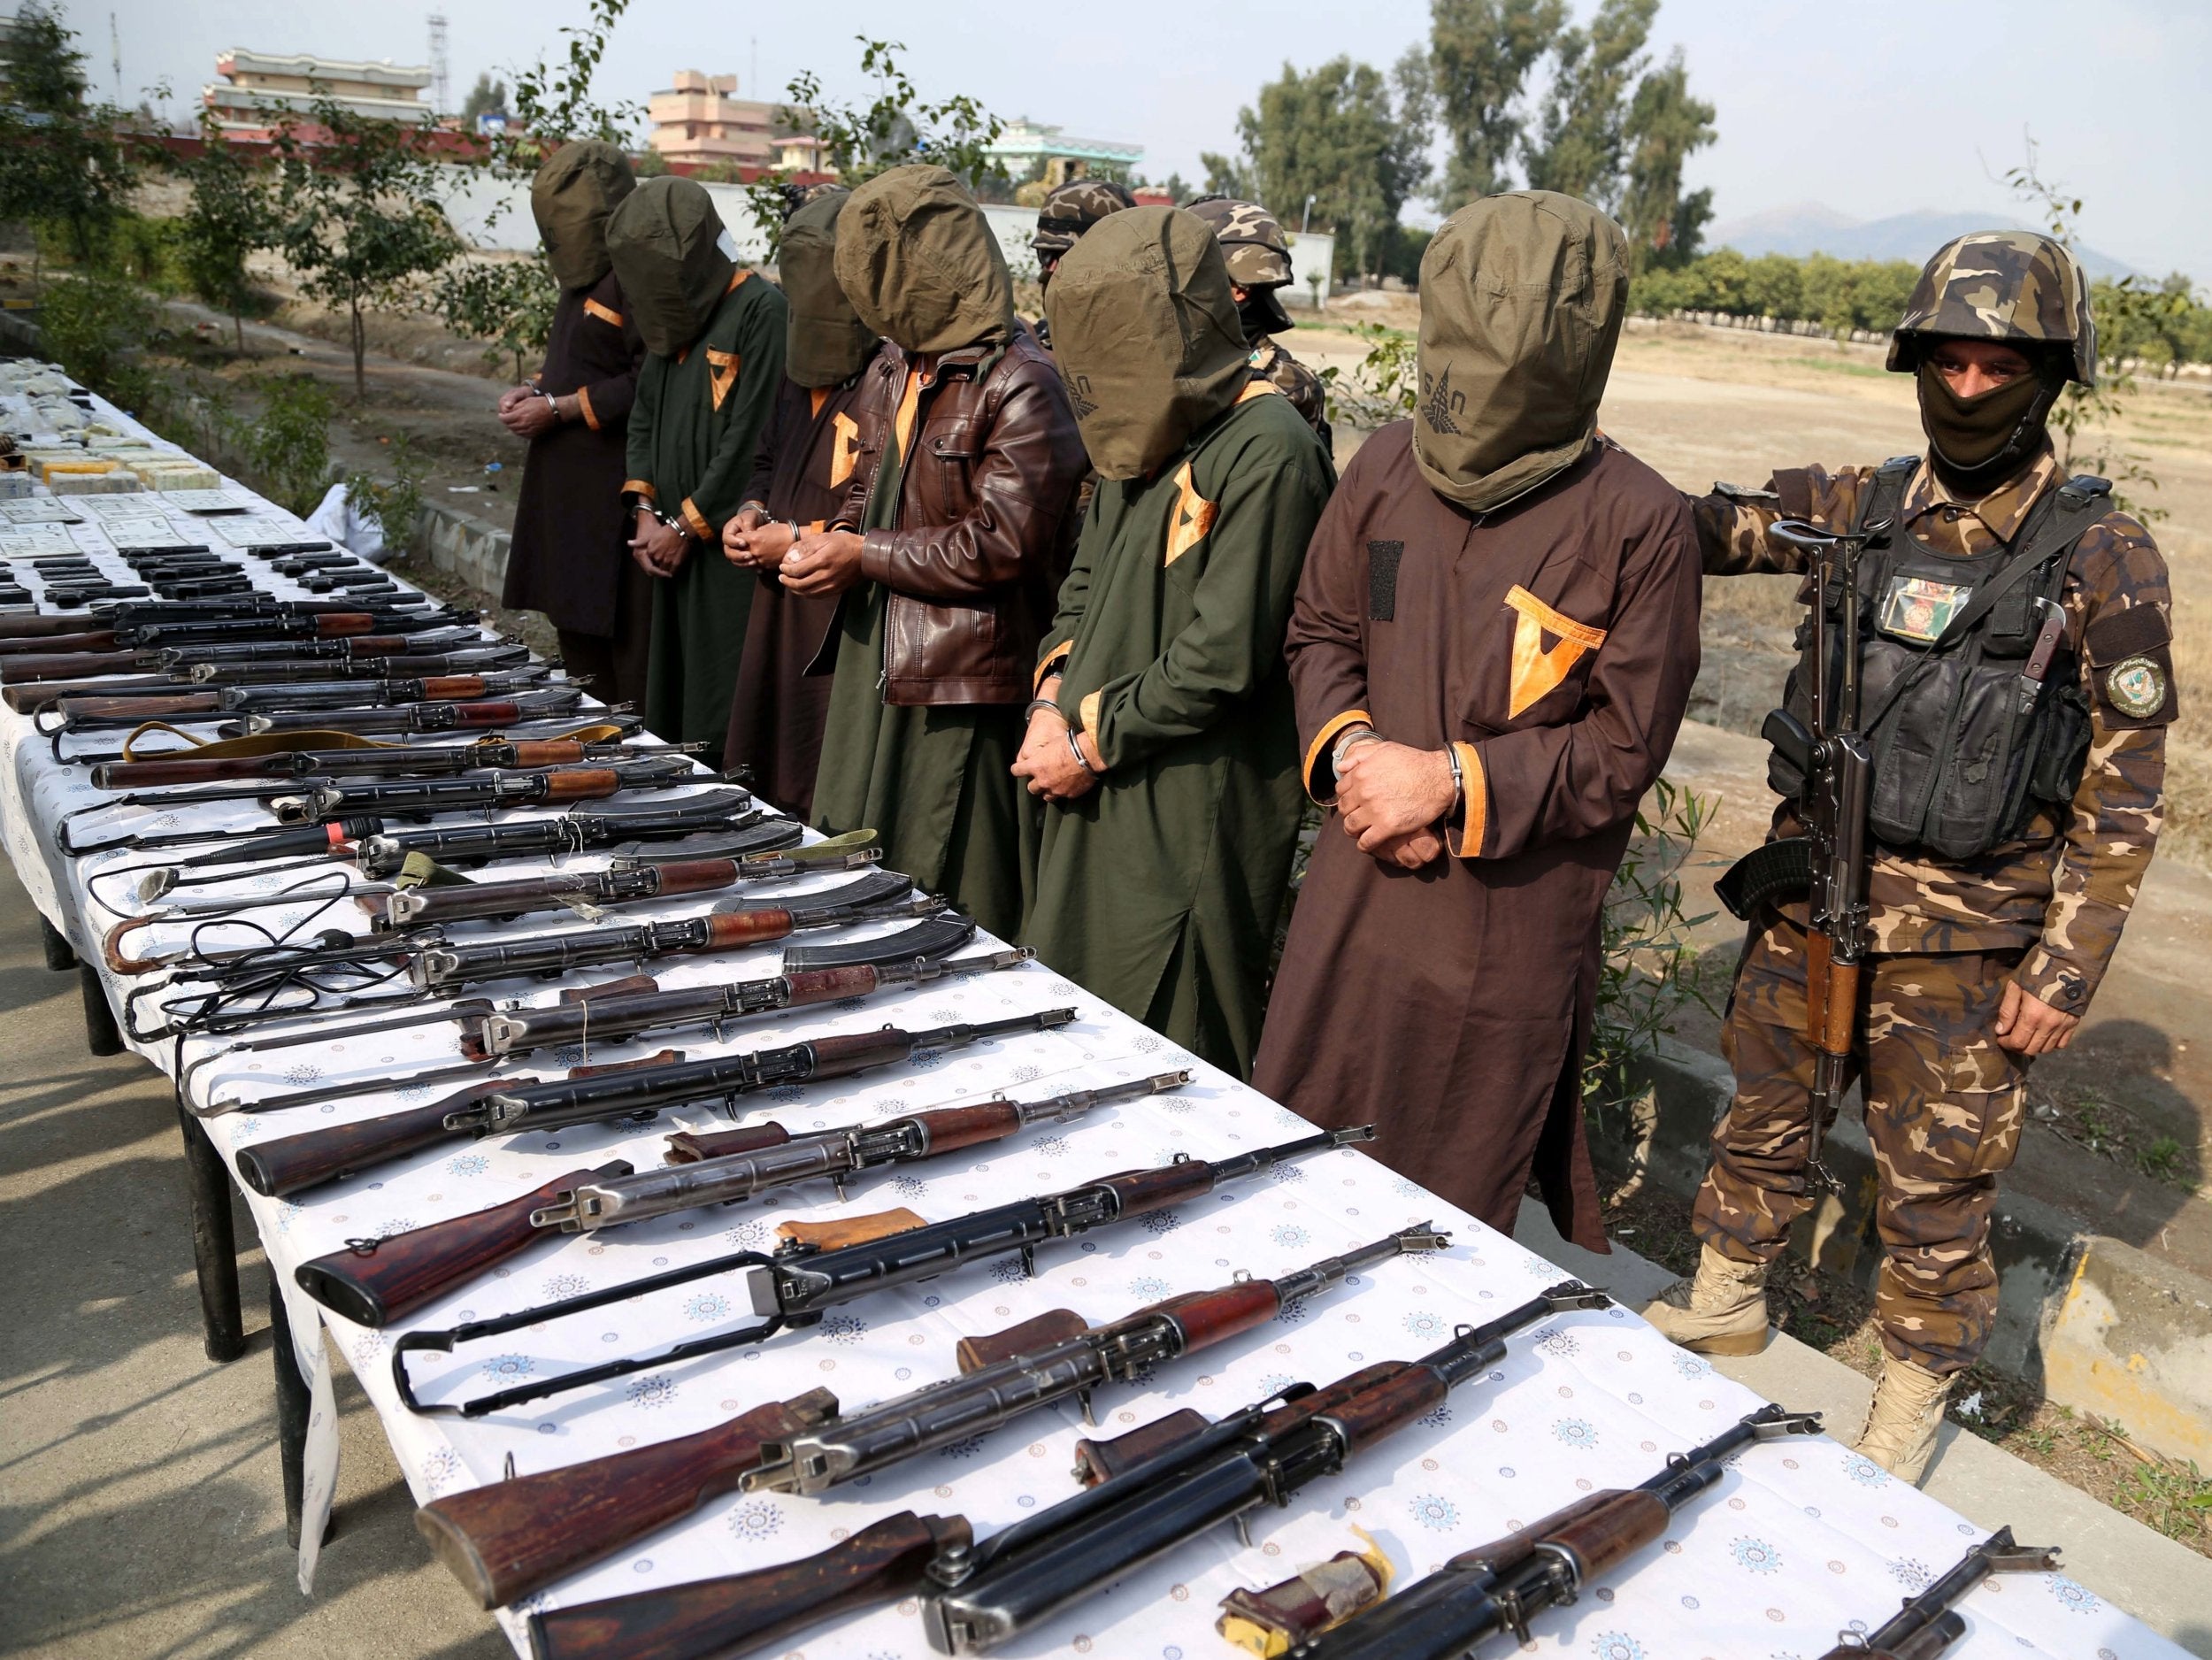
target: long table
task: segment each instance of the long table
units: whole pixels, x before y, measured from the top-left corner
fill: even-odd
[[[761,1403],[827,1387],[849,1410],[952,1373],[956,1341],[1064,1308],[1096,1321],[1244,1272],[1273,1276],[1425,1220],[1451,1232],[1448,1252],[1387,1263],[1240,1340],[1101,1395],[1097,1432],[1056,1409],[819,1498],[726,1497],[495,1618],[524,1654],[523,1613],[798,1558],[898,1510],[964,1514],[980,1538],[1071,1495],[1074,1442],[1192,1406],[1211,1416],[1383,1359],[1413,1357],[1564,1278],[1560,1270],[1354,1149],[1332,1151],[1168,1212],[1043,1250],[1033,1277],[1010,1260],[854,1303],[807,1331],[472,1420],[413,1416],[392,1381],[392,1341],[401,1329],[450,1326],[769,1242],[780,1221],[823,1222],[904,1205],[932,1220],[1174,1157],[1219,1157],[1301,1134],[1303,1123],[1040,964],[672,1040],[695,1058],[884,1025],[922,1026],[1072,1006],[1074,1024],[834,1083],[775,1090],[736,1121],[772,1117],[795,1132],[1001,1095],[1026,1098],[1187,1067],[1193,1084],[1041,1134],[856,1183],[845,1201],[818,1182],[748,1204],[549,1241],[386,1332],[359,1327],[305,1297],[294,1275],[311,1257],[519,1195],[566,1172],[620,1160],[657,1165],[669,1131],[732,1123],[720,1111],[455,1144],[287,1203],[243,1192],[278,1287],[278,1365],[304,1589],[311,1586],[337,1467],[332,1357],[354,1368],[419,1501],[698,1431]],[[1225,1529],[1125,1579],[1002,1652],[1188,1659],[1233,1652],[1213,1629],[1219,1599],[1374,1540],[1404,1580],[1601,1487],[1635,1483],[1761,1403],[1618,1307],[1553,1318],[1427,1418],[1256,1522],[1248,1547]],[[1978,1528],[1826,1437],[1754,1448],[1653,1547],[1536,1626],[1536,1648],[1621,1660],[1821,1656],[1847,1631],[1870,1631],[1979,1538]],[[165,1072],[195,1062],[194,1095],[246,1098],[244,1111],[183,1123],[198,1169],[211,1180],[239,1148],[304,1127],[365,1118],[431,1098],[407,1073],[456,1058],[450,1026],[230,1056],[213,1040],[133,1045]],[[70,861],[55,850],[59,816],[103,798],[19,716],[0,710],[0,837],[34,901],[117,1007],[131,988],[100,966],[99,936],[134,905],[122,852]],[[746,1318],[715,1280],[414,1363],[421,1395],[442,1402],[707,1333]],[[1955,1655],[2145,1660],[2182,1652],[2060,1572],[1993,1578],[1963,1601],[1970,1629]],[[817,1628],[772,1651],[817,1660],[918,1660],[927,1648],[910,1602]],[[125,810],[80,819],[81,834],[256,826],[250,805],[162,814]],[[656,966],[665,986],[776,973],[776,948]],[[391,1078],[392,1088],[289,1114],[254,1111],[252,1098],[351,1078]],[[212,1353],[223,1349],[222,1236],[198,1241]],[[618,920],[693,913],[698,901],[625,909]],[[633,1058],[664,1043],[592,1048],[592,1063]],[[365,926],[334,906],[313,926]],[[234,889],[270,893],[285,879],[256,875]],[[136,946],[179,944],[180,932],[154,928]],[[101,558],[96,523],[71,534]],[[557,988],[499,988],[549,1002]],[[288,924],[306,903],[263,914]]]

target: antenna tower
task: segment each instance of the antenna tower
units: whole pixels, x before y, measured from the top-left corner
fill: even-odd
[[[434,114],[442,116],[450,111],[447,17],[441,13],[431,13],[427,19],[432,73]]]

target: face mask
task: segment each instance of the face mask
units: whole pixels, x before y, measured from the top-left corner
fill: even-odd
[[[1256,346],[1262,340],[1277,334],[1287,332],[1294,327],[1274,288],[1248,288],[1246,297],[1237,307],[1240,326],[1248,345]]]
[[[1982,494],[2008,479],[2040,448],[2048,413],[2064,383],[2061,376],[2047,373],[2029,373],[1968,399],[1958,397],[1932,361],[1924,360],[1918,365],[1916,379],[1922,421],[1937,468],[1946,483],[1966,494]]]

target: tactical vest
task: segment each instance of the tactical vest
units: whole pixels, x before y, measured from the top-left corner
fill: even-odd
[[[1852,528],[1889,520],[1896,527],[1869,541],[1860,562],[1860,726],[1874,758],[1870,828],[1879,843],[1966,861],[2024,836],[2039,810],[2062,812],[2078,788],[2090,743],[2090,722],[2070,628],[2039,682],[2023,676],[2047,611],[2039,601],[2060,602],[2074,545],[2106,513],[2107,480],[2078,476],[2039,500],[2012,544],[1971,557],[1949,557],[1916,541],[1898,523],[1904,493],[1919,459],[1904,456],[1879,468]],[[1787,679],[1787,708],[1809,728],[1813,630],[1809,615],[1798,626],[1799,663]],[[1829,609],[1830,688],[1840,688],[1842,584],[1836,580],[1820,597]],[[1778,750],[1770,762],[1770,782],[1779,794],[1795,797],[1804,784],[1799,771]]]

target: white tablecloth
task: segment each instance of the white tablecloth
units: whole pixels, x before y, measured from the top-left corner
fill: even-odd
[[[1388,1263],[1263,1328],[1100,1398],[1104,1434],[1189,1405],[1212,1415],[1379,1360],[1415,1356],[1564,1277],[1555,1267],[1350,1149],[1330,1152],[1166,1213],[1043,1249],[1033,1280],[1008,1261],[849,1304],[810,1331],[470,1422],[411,1417],[397,1403],[389,1372],[391,1338],[326,1313],[295,1289],[287,1296],[316,1398],[304,1579],[336,1468],[328,1348],[357,1372],[419,1500],[577,1461],[695,1431],[764,1403],[827,1386],[850,1410],[952,1372],[955,1341],[1065,1306],[1095,1321],[1247,1272],[1272,1276],[1426,1219],[1453,1232],[1448,1253]],[[1003,1651],[1183,1659],[1231,1653],[1213,1629],[1218,1599],[1235,1585],[1267,1585],[1372,1534],[1406,1579],[1601,1487],[1635,1483],[1761,1403],[1618,1308],[1554,1318],[1429,1418],[1255,1522],[1250,1549],[1227,1530],[1197,1541]],[[595,1063],[677,1045],[694,1058],[877,1026],[923,1026],[1073,1004],[1076,1025],[757,1100],[744,1122],[772,1115],[795,1133],[1005,1092],[1023,1099],[1188,1065],[1194,1085],[995,1148],[860,1180],[844,1204],[822,1183],[747,1204],[544,1242],[400,1326],[447,1326],[769,1241],[774,1224],[909,1207],[933,1220],[1182,1154],[1217,1157],[1302,1134],[1294,1115],[1183,1053],[1041,965],[735,1026],[722,1044],[694,1033],[592,1052]],[[1849,1625],[1869,1630],[1979,1537],[1967,1521],[1824,1437],[1755,1447],[1654,1547],[1537,1626],[1536,1648],[1618,1660],[1814,1660]],[[898,1510],[965,1514],[980,1537],[1071,1494],[1072,1443],[1087,1432],[1071,1405],[818,1498],[727,1497],[532,1600],[550,1607],[801,1557]],[[509,1199],[569,1170],[619,1158],[654,1166],[672,1128],[728,1123],[716,1111],[687,1111],[645,1128],[598,1126],[453,1144],[290,1202],[245,1196],[282,1284],[309,1257]],[[416,1363],[427,1398],[450,1399],[702,1334],[743,1315],[713,1280]],[[115,911],[88,895],[87,878],[142,855],[59,861],[50,830],[58,813],[99,797],[15,716],[0,711],[0,833],[33,899],[90,960]],[[1988,1580],[1962,1604],[1971,1627],[1957,1655],[2146,1660],[2182,1652],[2059,1573]],[[454,1060],[451,1027],[213,1062],[195,1091],[250,1095]],[[810,1660],[918,1660],[928,1651],[910,1603],[810,1630],[780,1652]],[[420,1086],[282,1114],[234,1113],[208,1125],[221,1150],[429,1099]],[[265,828],[250,806],[94,815],[80,836],[212,824]],[[655,965],[664,985],[743,979],[778,972],[778,948]],[[611,922],[695,912],[697,900],[621,911]],[[90,522],[72,531],[80,547],[104,546]],[[2018,1518],[2015,1532],[2039,1543],[2038,1518]],[[178,941],[156,929],[135,949]],[[497,1618],[524,1649],[512,1610]]]

